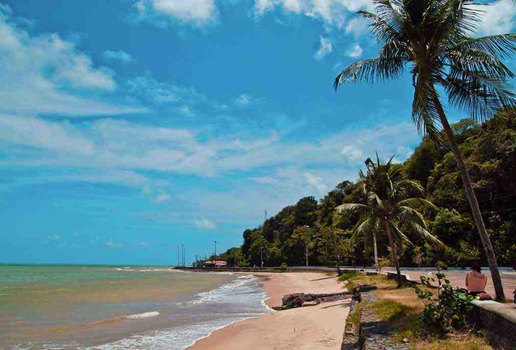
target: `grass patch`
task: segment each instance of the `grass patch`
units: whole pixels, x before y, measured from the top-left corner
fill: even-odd
[[[440,340],[427,340],[419,341],[414,347],[415,350],[492,350],[492,348],[484,338],[471,334],[462,337],[456,338],[451,338]]]
[[[346,281],[348,282],[346,286],[349,291],[351,291],[355,288],[359,286],[364,286],[366,285],[375,286],[380,289],[391,289],[396,288],[396,282],[388,279],[385,275],[367,275],[353,271],[343,272],[339,277],[339,281],[343,282]]]
[[[365,302],[361,302],[356,305],[356,307],[353,312],[347,317],[346,322],[349,326],[349,324],[353,325],[354,329],[357,329],[358,326],[360,321],[361,312],[364,305],[368,303]]]
[[[343,282],[347,280],[347,281],[351,281],[352,280],[360,277],[360,276],[357,272],[351,271],[347,272],[343,272],[339,277],[339,281]]]
[[[391,300],[384,299],[374,303],[373,308],[377,314],[381,321],[387,322],[407,316],[407,315],[411,309],[410,307],[399,302]]]

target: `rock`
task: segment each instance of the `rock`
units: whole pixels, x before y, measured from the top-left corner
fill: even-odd
[[[291,294],[285,295],[282,299],[282,308],[284,309],[288,309],[292,308],[301,307],[305,301],[305,294],[303,293],[293,293],[295,294]]]

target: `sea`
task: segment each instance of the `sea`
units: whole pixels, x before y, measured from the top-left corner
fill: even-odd
[[[258,278],[251,275],[216,272],[186,272],[165,267],[139,266],[52,266],[30,265],[0,265],[0,349],[97,349],[101,350],[122,349],[184,349],[218,329],[241,320],[272,312],[265,304],[266,295]]]

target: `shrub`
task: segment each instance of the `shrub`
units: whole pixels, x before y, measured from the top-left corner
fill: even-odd
[[[378,268],[380,272],[382,269],[382,268],[390,266],[391,264],[390,260],[385,258],[382,258],[378,259]]]
[[[425,305],[423,312],[420,317],[422,321],[429,333],[445,334],[456,329],[460,329],[465,327],[473,306],[470,302],[475,299],[465,289],[459,288],[453,288],[449,281],[443,273],[437,273],[436,278],[425,276],[420,277],[422,284],[427,288],[414,287],[417,295]],[[430,290],[432,281],[435,282],[437,277],[439,287],[437,296]]]
[[[280,266],[280,270],[282,271],[286,271],[288,269],[288,265],[286,263],[282,263]]]
[[[438,271],[445,270],[449,269],[448,268],[447,264],[440,260],[438,260],[435,265],[435,267],[436,267]]]
[[[339,279],[339,281],[345,282],[344,281],[348,280],[348,281],[353,279],[357,277],[358,273],[354,271],[347,271],[349,272],[344,272],[340,274]]]

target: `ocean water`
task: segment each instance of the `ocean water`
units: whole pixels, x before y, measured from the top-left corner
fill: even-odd
[[[217,329],[246,318],[258,316],[271,311],[264,303],[266,296],[261,287],[259,279],[253,276],[240,274],[183,272],[161,267],[73,266],[18,266],[0,265],[0,349],[179,349],[183,349]]]

